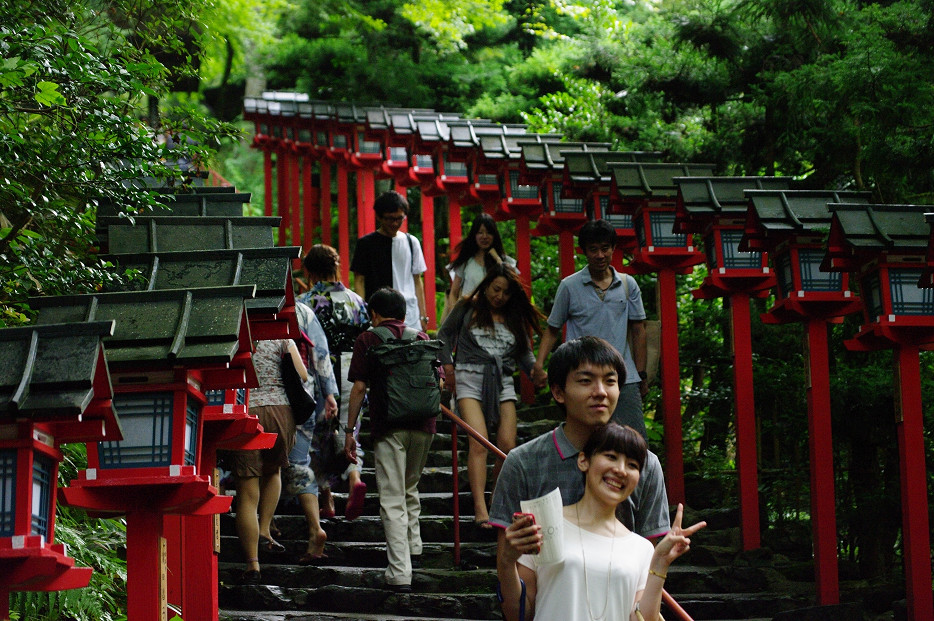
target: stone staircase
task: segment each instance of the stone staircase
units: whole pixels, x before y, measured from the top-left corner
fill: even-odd
[[[495,532],[474,526],[466,472],[466,438],[460,433],[459,505],[467,514],[460,517],[461,565],[454,567],[453,508],[450,425],[443,418],[419,486],[422,500],[421,534],[425,545],[420,567],[414,571],[413,593],[397,593],[382,589],[386,559],[372,462],[365,463],[364,477],[368,490],[364,515],[350,523],[342,518],[346,494],[336,494],[337,518],[321,520],[328,537],[326,557],[314,566],[299,566],[293,563],[305,551],[307,527],[297,505],[281,502],[276,520],[287,553],[276,555],[261,554],[262,584],[242,584],[239,579],[244,567],[232,515],[221,515],[220,594],[220,617],[229,621],[284,621],[346,619],[371,620],[414,619],[419,621],[502,619],[495,593]],[[705,519],[710,526],[695,536],[691,552],[672,567],[666,587],[676,600],[695,620],[777,619],[789,612],[789,619],[832,619],[826,607],[815,617],[804,611],[814,601],[812,568],[807,547],[795,553],[762,550],[740,553],[737,509],[697,510],[686,509],[685,524]],[[519,443],[552,428],[560,414],[547,406],[520,410]],[[833,621],[892,618],[863,616],[864,602],[834,607]],[[663,607],[664,617],[670,621],[679,618]]]

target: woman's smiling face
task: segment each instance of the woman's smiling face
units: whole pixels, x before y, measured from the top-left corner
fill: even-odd
[[[578,457],[578,466],[586,475],[586,487],[590,492],[612,504],[617,504],[631,495],[638,483],[640,476],[640,468],[638,462],[622,453],[611,450],[603,450],[594,454],[588,459],[582,452]]]

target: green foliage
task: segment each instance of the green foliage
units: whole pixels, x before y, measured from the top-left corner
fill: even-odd
[[[194,105],[178,105],[167,111],[159,127],[148,127],[139,111],[147,98],[168,92],[170,76],[184,73],[184,63],[169,69],[155,58],[157,54],[179,53],[181,42],[163,35],[196,17],[178,4],[154,0],[136,4],[108,3],[109,12],[99,11],[86,2],[71,2],[66,10],[54,3],[0,0],[4,21],[0,28],[0,85],[0,254],[0,320],[5,326],[29,317],[26,296],[89,292],[112,284],[122,276],[92,255],[95,201],[108,199],[131,209],[143,209],[152,202],[148,192],[126,188],[127,181],[150,177],[177,184],[183,177],[174,162],[182,160],[206,165],[219,140],[232,130],[206,117]]]

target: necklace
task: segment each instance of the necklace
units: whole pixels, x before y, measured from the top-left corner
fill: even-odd
[[[599,616],[594,615],[589,595],[589,585],[587,571],[586,556],[584,548],[583,538],[581,532],[583,530],[579,514],[579,502],[575,506],[579,539],[581,549],[584,573],[585,593],[588,609],[589,616],[592,621],[600,621],[606,618],[610,589],[610,580],[612,571],[613,557],[613,553],[615,545],[617,524],[617,520],[614,519],[613,533],[610,551],[610,560],[608,566],[604,606]]]

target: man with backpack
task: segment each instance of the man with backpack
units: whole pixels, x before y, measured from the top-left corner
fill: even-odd
[[[402,294],[392,288],[381,288],[368,299],[372,328],[356,337],[347,378],[353,384],[349,397],[349,408],[344,450],[349,459],[356,459],[356,444],[353,437],[353,428],[359,416],[364,397],[369,386],[369,428],[374,441],[374,459],[380,506],[387,547],[388,566],[384,573],[386,588],[399,592],[411,592],[413,559],[423,552],[419,524],[420,502],[417,487],[436,428],[436,417],[440,410],[439,364],[437,358],[441,346],[439,341],[431,341],[425,333],[405,327],[406,302]]]

